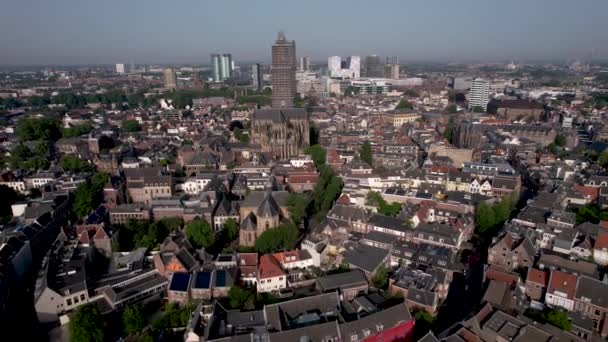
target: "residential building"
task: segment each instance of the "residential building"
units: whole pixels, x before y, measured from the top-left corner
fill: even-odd
[[[267,292],[278,291],[283,288],[287,287],[287,275],[281,267],[278,260],[272,255],[268,254],[260,256],[257,278],[257,292]]]
[[[574,309],[574,300],[578,277],[575,275],[556,270],[552,270],[550,275],[549,282],[545,299],[545,303],[549,305],[562,308],[571,311]]]
[[[490,100],[489,96],[490,90],[490,81],[479,78],[476,78],[471,81],[471,86],[469,96],[469,108],[471,109],[479,107],[485,112],[487,110],[487,106]]]

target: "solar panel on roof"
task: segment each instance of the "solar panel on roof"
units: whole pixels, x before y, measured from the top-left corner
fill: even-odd
[[[169,290],[174,291],[187,291],[190,278],[190,275],[187,273],[174,273],[172,277],[172,278]]]
[[[207,289],[210,287],[211,273],[212,272],[198,272],[196,276],[195,284],[195,288],[200,288]]]
[[[225,287],[226,285],[226,271],[222,271],[224,270],[220,271],[216,271],[216,279],[215,283],[216,287]]]

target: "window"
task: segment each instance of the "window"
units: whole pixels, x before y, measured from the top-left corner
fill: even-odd
[[[83,301],[85,301],[85,295],[83,294],[81,294],[80,299]]]
[[[353,342],[358,340],[358,336],[357,334],[353,334],[353,336],[352,334],[350,340],[353,341]]]
[[[67,299],[67,305],[70,306],[72,305],[72,300],[71,299]]]

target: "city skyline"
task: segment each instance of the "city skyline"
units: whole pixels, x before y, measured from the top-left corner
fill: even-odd
[[[268,63],[271,57],[266,48],[277,31],[282,30],[299,43],[299,56],[311,56],[312,61],[321,61],[332,55],[363,55],[398,56],[401,61],[522,60],[562,60],[585,59],[592,55],[595,60],[605,60],[608,56],[608,37],[604,34],[607,25],[602,17],[608,8],[608,2],[595,0],[573,4],[566,0],[533,2],[515,1],[507,6],[471,0],[466,5],[435,1],[425,3],[386,1],[381,6],[359,2],[336,1],[329,3],[311,1],[309,6],[294,9],[273,0],[252,8],[240,0],[209,4],[195,1],[183,1],[180,12],[173,9],[171,4],[154,1],[144,3],[120,3],[115,1],[87,4],[74,1],[55,3],[38,3],[31,1],[12,1],[0,15],[0,28],[8,34],[0,36],[0,45],[7,47],[0,58],[0,65],[53,65],[112,64],[132,61],[141,64],[157,63],[206,64],[211,53],[220,50],[232,52],[235,60]]]

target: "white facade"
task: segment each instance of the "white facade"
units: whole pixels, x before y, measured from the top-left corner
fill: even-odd
[[[268,292],[277,291],[287,287],[287,282],[286,275],[283,274],[279,276],[261,279],[258,279],[257,286],[257,292]]]
[[[608,249],[604,248],[600,249],[594,249],[593,252],[593,256],[594,262],[600,265],[608,265]]]
[[[184,183],[182,187],[182,189],[186,194],[193,195],[198,195],[210,181],[212,179],[210,178],[197,178],[191,177],[193,178],[188,178]]]
[[[347,58],[345,67],[343,68],[342,64],[342,60],[340,56],[332,56],[328,58],[328,70],[331,77],[348,78],[359,78],[360,74],[361,64],[359,56],[351,56]]]
[[[553,292],[555,293],[547,293],[545,301],[549,305],[561,307],[569,311],[572,311],[574,306],[574,302],[572,299],[568,299],[566,294],[558,291]]]
[[[10,182],[0,182],[0,185],[3,185],[8,187],[16,191],[17,192],[24,193],[26,189],[25,182],[21,181],[12,181]]]
[[[469,108],[480,107],[485,111],[487,110],[487,104],[489,103],[490,83],[489,81],[482,79],[476,78],[471,81],[471,85],[469,103]]]
[[[42,177],[40,178],[31,178],[30,180],[33,188],[41,188],[48,184],[50,184],[53,180],[53,178]]]
[[[126,67],[124,63],[117,63],[116,66],[116,73],[121,74],[126,74],[127,72],[127,71]]]

